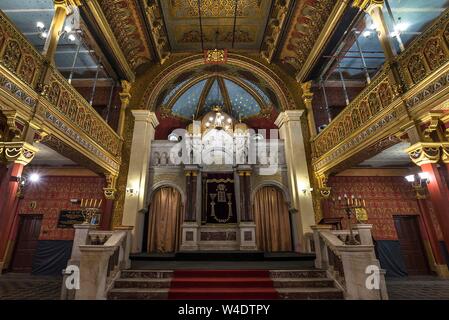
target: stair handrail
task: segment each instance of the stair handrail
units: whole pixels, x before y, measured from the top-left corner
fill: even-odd
[[[332,226],[328,225],[322,225],[312,226],[315,252],[316,256],[315,267],[321,269],[326,270],[327,274],[344,293],[345,299],[355,299],[388,300],[388,295],[385,280],[385,271],[381,269],[380,264],[375,255],[374,246],[372,243],[371,232],[372,225],[363,224],[365,225],[355,225],[354,230],[359,236],[360,244],[355,245],[347,244],[339,238],[339,235],[343,235],[346,231],[338,230],[332,230]]]
[[[106,299],[108,291],[112,288],[114,281],[119,278],[122,270],[130,268],[131,265],[129,257],[131,246],[131,232],[134,227],[122,226],[117,227],[112,231],[95,231],[96,226],[88,225],[76,225],[75,230],[74,243],[72,249],[72,256],[68,264],[67,270],[73,271],[73,266],[78,267],[78,287],[69,289],[66,284],[68,277],[72,276],[72,273],[65,272],[62,293],[62,299],[91,300],[101,300]],[[101,236],[105,241],[98,242],[96,239]]]

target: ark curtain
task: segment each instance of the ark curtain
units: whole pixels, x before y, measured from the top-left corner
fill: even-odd
[[[182,206],[180,193],[171,187],[162,187],[155,192],[150,207],[150,212],[149,227],[148,252],[154,252],[165,253],[174,252],[178,249],[179,243],[179,239],[181,220],[181,210]]]
[[[256,236],[258,248],[268,252],[292,251],[290,222],[288,208],[283,196],[281,192],[276,187],[264,187],[257,192],[255,196],[253,210],[255,218],[256,228]]]

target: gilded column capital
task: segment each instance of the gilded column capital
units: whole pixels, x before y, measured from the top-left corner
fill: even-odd
[[[26,165],[31,162],[34,157],[39,150],[38,148],[26,142],[3,142],[0,149],[3,149],[3,156],[7,162],[13,162],[19,164]]]
[[[314,95],[311,90],[312,85],[312,81],[308,81],[301,84],[302,92],[302,98],[307,108],[307,109],[311,109],[312,103],[311,105],[312,101]]]
[[[316,177],[318,184],[318,192],[319,196],[325,199],[327,199],[330,197],[331,193],[331,188],[327,186],[328,177],[326,174],[322,173],[318,173],[317,172]]]
[[[121,100],[122,106],[122,108],[126,108],[129,104],[131,96],[131,93],[130,93],[132,85],[129,81],[125,80],[122,80],[121,83],[122,90],[119,94]]]
[[[114,200],[115,198],[116,191],[116,186],[117,176],[109,173],[108,173],[106,174],[105,175],[106,182],[106,186],[107,187],[103,188],[104,194],[106,199],[110,200]]]
[[[440,160],[441,152],[441,143],[431,142],[419,142],[404,150],[409,154],[410,158],[416,165],[420,166],[424,164],[432,164],[436,163]]]
[[[382,8],[384,4],[384,0],[354,0],[353,4],[351,5],[354,7],[364,11],[370,14],[374,8]]]
[[[81,6],[81,0],[53,0],[54,5],[55,9],[59,7],[65,9],[67,14],[70,14],[73,10],[76,7]]]

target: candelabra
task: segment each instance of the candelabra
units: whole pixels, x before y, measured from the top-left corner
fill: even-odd
[[[83,224],[98,224],[96,223],[92,223],[92,220],[99,215],[102,202],[102,199],[99,200],[95,199],[81,199],[81,205],[80,203],[81,210],[84,220]]]
[[[357,245],[361,243],[356,240],[353,232],[351,219],[355,216],[358,222],[367,221],[367,216],[365,206],[365,200],[359,196],[358,198],[353,195],[348,197],[345,193],[343,197],[339,196],[337,201],[333,200],[336,205],[336,209],[345,211],[346,216],[348,220],[348,225],[350,233],[349,235],[349,239],[345,244],[352,245]]]

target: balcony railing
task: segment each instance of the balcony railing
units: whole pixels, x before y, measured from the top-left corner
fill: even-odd
[[[66,136],[70,137],[77,144],[84,146],[88,154],[92,154],[103,159],[111,166],[118,169],[116,159],[121,150],[121,139],[86,100],[68,82],[59,72],[56,67],[50,64],[28,41],[6,16],[0,10],[0,88],[8,92],[13,97],[22,101],[31,115],[35,112],[37,117],[41,117],[41,120],[54,120],[59,123],[43,122],[50,124]],[[63,126],[66,130],[62,131]]]
[[[315,170],[320,170],[325,166],[330,166],[329,162],[338,163],[337,158],[348,155],[349,150],[366,142],[374,135],[382,135],[383,127],[390,126],[402,117],[395,112],[395,107],[405,101],[405,105],[409,110],[419,104],[434,93],[442,89],[449,81],[431,82],[433,78],[447,71],[449,64],[449,8],[435,21],[431,24],[427,30],[412,42],[406,50],[399,55],[394,63],[386,62],[373,81],[319,134],[313,140]],[[422,87],[430,84],[429,88]],[[394,70],[398,70],[396,77]]]

